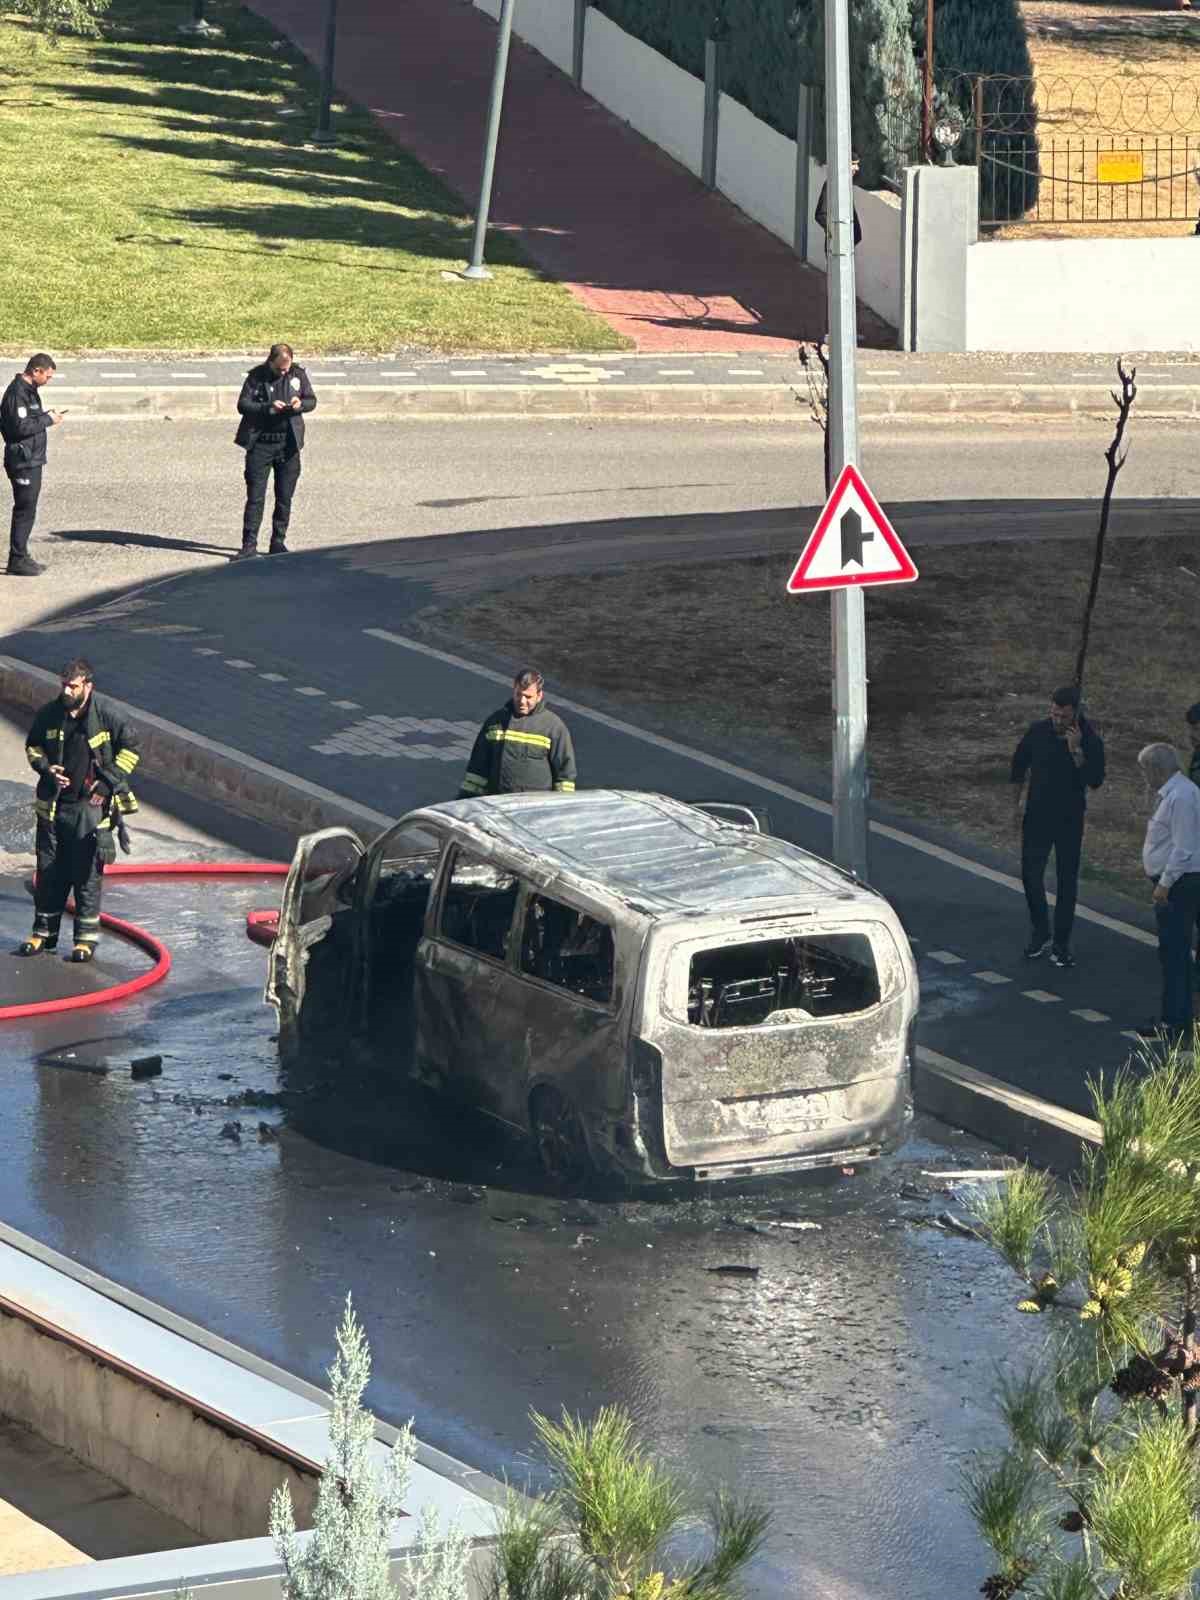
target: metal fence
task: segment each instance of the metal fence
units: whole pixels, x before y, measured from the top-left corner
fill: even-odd
[[[980,169],[981,224],[1115,225],[1195,220],[1200,209],[1200,78],[1175,80],[1153,75],[1088,79],[971,77],[960,75],[948,84],[948,95],[966,111],[966,126],[959,159],[973,161]]]

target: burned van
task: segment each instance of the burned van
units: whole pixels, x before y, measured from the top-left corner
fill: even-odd
[[[328,829],[301,839],[285,885],[266,993],[279,1012],[281,1048],[291,1050],[328,1028],[357,1035],[402,1072],[531,1136],[548,1174],[566,1184],[597,1170],[643,1180],[740,1177],[865,1161],[901,1140],[910,1114],[909,1072],[918,983],[909,942],[886,900],[820,858],[760,831],[752,812],[723,804],[706,809],[644,792],[584,791],[572,795],[520,794],[431,805],[404,818],[367,848],[347,829]]]

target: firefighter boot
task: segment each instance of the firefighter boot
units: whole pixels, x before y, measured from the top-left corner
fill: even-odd
[[[81,964],[90,962],[94,959],[95,951],[94,945],[85,943],[76,943],[73,948],[68,959],[73,963]]]
[[[17,954],[23,957],[27,957],[46,952],[53,952],[57,947],[57,935],[47,935],[33,934],[19,946]]]

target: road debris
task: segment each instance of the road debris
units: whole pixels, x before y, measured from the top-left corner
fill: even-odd
[[[135,1080],[141,1080],[162,1075],[162,1056],[157,1054],[131,1059],[130,1064],[130,1076]]]
[[[231,1121],[224,1124],[220,1131],[219,1137],[233,1142],[240,1143],[241,1139],[242,1125],[239,1121]]]
[[[760,1272],[760,1267],[755,1265],[727,1264],[723,1264],[715,1266],[709,1266],[704,1269],[708,1274],[744,1277],[756,1277]]]
[[[977,1229],[948,1211],[943,1211],[937,1214],[936,1221],[943,1227],[964,1237],[975,1239],[983,1239],[984,1235]]]

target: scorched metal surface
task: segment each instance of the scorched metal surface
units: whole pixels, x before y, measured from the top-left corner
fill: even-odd
[[[625,1402],[654,1446],[706,1484],[727,1478],[763,1497],[775,1513],[768,1547],[748,1586],[756,1598],[932,1600],[974,1591],[988,1566],[956,1493],[964,1454],[998,1437],[988,1398],[993,1360],[1029,1337],[1006,1278],[980,1245],[927,1225],[948,1201],[921,1170],[994,1163],[975,1143],[921,1128],[905,1153],[853,1178],[667,1203],[552,1198],[505,1145],[417,1097],[385,1121],[366,1089],[323,1094],[280,1080],[261,990],[264,953],[243,937],[244,911],[269,902],[277,887],[112,885],[110,905],[168,937],[177,962],[170,983],[124,1008],[53,1027],[16,1025],[0,1034],[0,1212],[7,1222],[311,1380],[321,1382],[341,1302],[350,1290],[372,1341],[375,1375],[368,1399],[391,1422],[415,1415],[419,1434],[487,1471],[537,1479],[527,1409],[591,1411],[603,1402]],[[144,1085],[115,1070],[99,1078],[52,1064],[68,1049],[119,1059],[153,1049],[164,1054],[164,1077]],[[28,907],[10,880],[0,887],[0,931],[15,936],[7,906]]]

